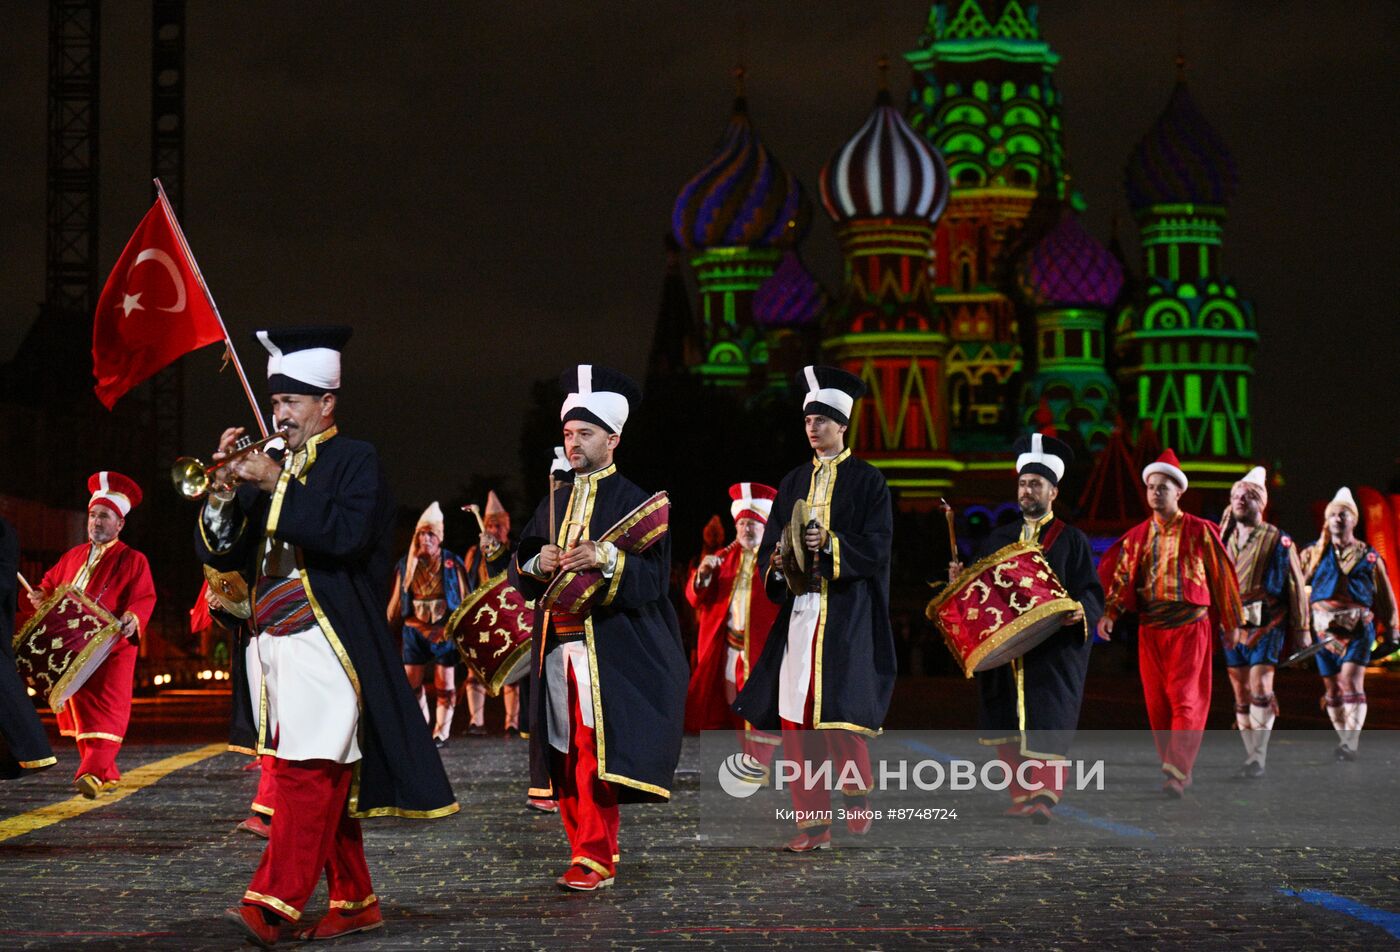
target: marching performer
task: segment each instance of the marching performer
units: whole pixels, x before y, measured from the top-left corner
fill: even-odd
[[[1148,714],[1164,777],[1163,790],[1169,797],[1180,798],[1191,782],[1191,773],[1207,719],[1211,686],[1212,630],[1220,629],[1237,641],[1243,613],[1235,574],[1214,523],[1182,511],[1178,501],[1190,484],[1173,450],[1169,449],[1142,470],[1151,517],[1113,544],[1100,562],[1099,575],[1105,591],[1105,612],[1098,626],[1098,635],[1108,641],[1118,618],[1130,611],[1139,616],[1139,664]]]
[[[528,599],[539,601],[557,571],[599,571],[601,584],[597,599],[582,615],[539,609],[534,629],[530,720],[531,797],[558,800],[571,851],[570,866],[557,881],[562,888],[591,891],[613,884],[618,860],[619,802],[667,801],[681,746],[688,667],[668,592],[671,548],[662,523],[660,540],[640,554],[627,554],[608,541],[593,541],[647,500],[649,495],[619,474],[613,458],[626,419],[641,397],[635,382],[619,372],[585,363],[565,372],[560,382],[568,395],[561,409],[565,450],[574,475],[572,487],[561,487],[540,503],[524,532],[510,571],[512,584]]]
[[[459,654],[455,642],[446,634],[446,620],[459,605],[468,590],[462,560],[442,546],[444,531],[443,512],[435,500],[417,520],[409,553],[398,562],[388,605],[389,625],[402,624],[402,662],[410,688],[418,698],[420,707],[438,748],[446,746],[450,737],[457,693],[455,675]],[[430,669],[433,690],[436,700],[436,721],[429,711],[427,685]]]
[[[56,762],[42,723],[15,666],[13,644],[14,624],[19,584],[20,547],[16,531],[8,521],[0,516],[0,779],[14,779],[29,771],[35,771],[53,766]]]
[[[889,617],[889,572],[893,515],[887,483],[876,468],[852,456],[843,443],[854,403],[866,390],[860,379],[837,368],[807,366],[796,380],[806,391],[803,406],[805,429],[814,458],[785,475],[759,552],[760,564],[767,565],[766,591],[781,607],[763,649],[735,703],[733,709],[761,730],[782,730],[786,758],[805,763],[835,762],[834,776],[848,776],[851,763],[860,777],[859,785],[844,789],[850,831],[864,835],[872,825],[866,799],[872,786],[868,752],[863,736],[879,733],[892,695],[896,670],[895,645]],[[793,595],[786,573],[794,571],[787,548],[772,558],[800,500],[810,508],[812,518],[802,536],[812,566],[802,595]],[[830,816],[830,793],[807,781],[792,784],[792,802],[800,818]],[[798,852],[830,847],[829,819],[799,819],[799,833],[785,847]]]
[[[157,595],[146,556],[119,540],[127,515],[141,502],[142,492],[135,482],[120,473],[101,471],[88,479],[89,500],[87,523],[89,541],[66,552],[27,596],[36,609],[63,584],[82,590],[120,620],[122,637],[109,655],[56,716],[61,733],[76,739],[80,760],[75,777],[75,788],[88,800],[115,787],[121,777],[115,762],[130,718],[134,673],[140,640],[153,612]]]
[[[1305,580],[1311,585],[1310,603],[1316,638],[1333,637],[1337,639],[1315,658],[1325,686],[1324,704],[1341,742],[1334,753],[1338,761],[1355,761],[1367,710],[1363,679],[1375,637],[1375,620],[1380,619],[1393,633],[1400,629],[1397,601],[1382,556],[1354,535],[1360,512],[1350,489],[1342,486],[1324,510],[1325,527],[1319,540],[1305,550],[1301,558]]]
[[[410,691],[383,617],[390,560],[386,545],[393,506],[377,453],[371,444],[337,435],[336,411],[341,382],[341,352],[351,329],[319,327],[261,331],[256,336],[269,353],[268,384],[276,427],[286,433],[285,454],[255,453],[231,458],[243,428],[225,430],[215,459],[239,482],[236,492],[210,493],[194,534],[200,560],[222,571],[240,570],[253,584],[254,631],[245,654],[247,676],[234,678],[234,718],[256,731],[258,753],[273,754],[275,816],[266,850],[240,905],[226,913],[257,945],[275,944],[285,924],[298,921],[324,870],[331,909],[316,925],[298,930],[298,939],[322,939],[381,927],[383,921],[365,860],[359,818],[375,816],[440,817],[458,809],[418,705]]]
[[[1020,766],[1023,759],[1046,762],[1067,760],[1079,716],[1094,631],[1103,608],[1103,590],[1094,569],[1088,537],[1053,512],[1059,484],[1073,456],[1070,446],[1052,437],[1035,434],[1021,437],[1014,445],[1017,473],[1017,500],[1023,520],[993,529],[978,551],[979,559],[1017,541],[1036,541],[1067,593],[1082,607],[1055,633],[1020,658],[977,675],[981,743],[997,747],[999,759],[1008,765],[1012,779],[1009,789],[1013,803],[1006,815],[1028,817],[1037,823],[1048,823],[1063,792],[1063,772],[1047,766],[1024,770],[1027,785],[1022,787]],[[963,569],[956,562],[949,566],[951,583]]]
[[[1235,700],[1236,721],[1247,754],[1240,776],[1253,779],[1264,776],[1267,749],[1277,709],[1273,691],[1274,675],[1286,637],[1292,651],[1303,648],[1309,640],[1309,616],[1306,587],[1294,541],[1279,528],[1262,520],[1268,501],[1265,469],[1257,465],[1232,486],[1230,506],[1222,520],[1221,535],[1239,583],[1245,622],[1236,640],[1223,631],[1225,661]]]
[[[757,553],[778,490],[760,483],[744,482],[730,486],[731,516],[735,521],[736,535],[734,542],[715,553],[703,556],[686,581],[685,597],[696,613],[699,632],[695,666],[687,691],[686,730],[694,732],[738,727],[737,718],[729,709],[760,654],[777,612],[777,605],[766,596]],[[755,729],[744,731],[744,750],[768,767],[781,737]]]
[[[509,568],[510,556],[510,518],[493,489],[488,495],[483,522],[484,529],[477,544],[467,551],[465,558],[467,591],[472,592]],[[486,687],[469,667],[465,685],[470,715],[469,735],[482,736],[488,734],[485,725]],[[519,684],[509,684],[502,687],[501,695],[505,710],[504,729],[508,735],[519,736]]]

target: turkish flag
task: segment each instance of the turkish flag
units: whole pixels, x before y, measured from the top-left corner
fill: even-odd
[[[110,410],[121,396],[187,352],[225,339],[223,327],[196,275],[197,270],[173,213],[162,196],[158,198],[127,244],[102,290],[94,318],[93,355],[96,397]]]

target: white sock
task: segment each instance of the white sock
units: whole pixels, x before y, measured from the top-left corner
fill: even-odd
[[[1248,705],[1237,705],[1235,710],[1236,724],[1246,752],[1246,763],[1254,758],[1254,740],[1250,715],[1250,709]]]
[[[450,697],[447,701],[439,700],[437,704],[437,722],[434,732],[435,739],[448,740],[455,710],[455,700]]]
[[[1345,695],[1342,707],[1344,714],[1347,735],[1344,742],[1351,750],[1356,751],[1359,745],[1359,738],[1365,719],[1367,711],[1367,702],[1364,694]]]
[[[420,688],[417,693],[420,709],[426,722],[430,727],[433,722],[428,708],[427,693],[425,688]]]
[[[1341,741],[1345,746],[1347,739],[1347,729],[1344,717],[1343,704],[1339,702],[1334,704],[1329,697],[1326,706],[1328,715]]]
[[[1270,733],[1275,720],[1271,696],[1252,697],[1249,713],[1252,729],[1250,733],[1254,736],[1254,746],[1253,757],[1262,768],[1265,764]]]

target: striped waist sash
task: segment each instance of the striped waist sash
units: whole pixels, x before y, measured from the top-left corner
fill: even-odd
[[[1141,614],[1143,622],[1152,627],[1159,628],[1171,628],[1189,625],[1207,614],[1208,607],[1185,602],[1169,601],[1155,601],[1147,604]]]
[[[309,629],[315,625],[315,616],[300,578],[277,578],[265,576],[259,578],[255,588],[254,619],[256,629],[265,634],[276,636],[289,635]]]

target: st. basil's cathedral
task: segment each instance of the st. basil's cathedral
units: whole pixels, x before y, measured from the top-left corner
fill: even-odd
[[[935,2],[915,49],[904,54],[913,81],[901,108],[883,76],[871,112],[821,169],[815,200],[758,135],[742,83],[716,154],[677,191],[669,231],[696,286],[683,365],[704,384],[752,400],[788,389],[804,361],[835,363],[860,376],[870,389],[854,413],[847,444],[884,472],[903,512],[925,511],[944,496],[994,520],[1008,504],[1009,447],[1025,431],[1053,432],[1075,446],[1079,522],[1112,533],[1145,516],[1137,473],[1164,446],[1173,446],[1191,475],[1197,510],[1217,515],[1226,490],[1255,461],[1249,415],[1257,334],[1253,309],[1223,270],[1221,255],[1227,209],[1238,179],[1223,141],[1196,106],[1180,71],[1163,109],[1127,158],[1124,186],[1143,250],[1139,276],[1133,276],[1114,238],[1107,246],[1084,228],[1063,142],[1056,54],[1041,34],[1035,5],[1012,0]],[[842,287],[830,294],[801,262],[815,204],[831,219],[845,260]]]

